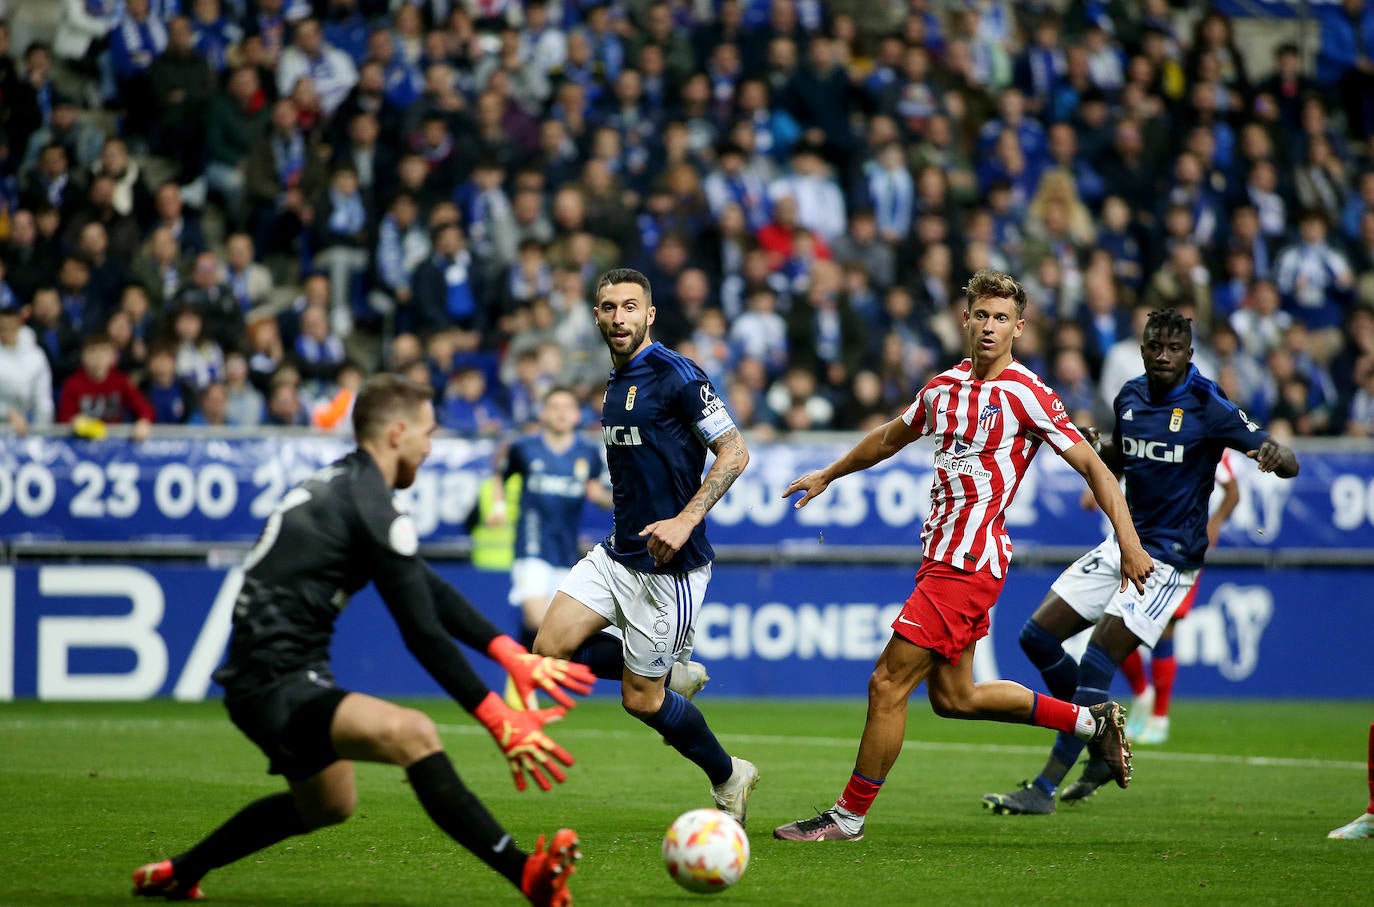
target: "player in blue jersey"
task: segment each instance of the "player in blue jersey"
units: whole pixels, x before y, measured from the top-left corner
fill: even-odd
[[[521,479],[518,513],[515,518],[515,547],[510,604],[522,608],[522,643],[532,643],[549,602],[570,567],[580,558],[577,533],[586,500],[607,508],[611,506],[610,494],[601,481],[603,470],[601,451],[575,432],[581,415],[577,398],[570,388],[556,387],[545,393],[540,410],[541,432],[515,439],[502,454],[497,471],[504,481],[518,475]],[[505,481],[495,484],[492,513],[502,521],[506,518]]]
[[[661,734],[668,743],[707,773],[717,806],[743,822],[758,772],[752,764],[725,752],[694,703],[666,684],[673,663],[687,664],[692,648],[694,627],[709,579],[714,552],[706,538],[704,517],[744,469],[750,458],[743,438],[707,377],[695,363],[650,339],[656,312],[648,279],[633,269],[613,269],[600,277],[594,291],[594,316],[614,363],[604,394],[601,421],[613,496],[613,530],[573,567],[548,608],[534,645],[535,652],[574,655],[587,640],[608,627],[618,627],[623,637],[622,704],[628,712]],[[716,458],[703,478],[708,448]]]
[[[515,559],[511,568],[510,604],[521,609],[521,625],[517,641],[528,647],[532,645],[550,601],[573,564],[581,557],[577,533],[586,500],[607,508],[611,506],[610,494],[601,480],[603,469],[600,450],[575,433],[581,416],[578,398],[570,388],[554,387],[543,396],[540,412],[541,432],[516,439],[503,452],[496,471],[502,480],[494,483],[491,521],[502,525],[508,518],[504,484],[515,475],[521,478],[518,512],[515,518]],[[619,641],[608,636],[597,641],[613,649],[612,656],[618,665],[620,658]],[[531,703],[512,702],[509,683],[506,700],[514,707],[532,707]]]
[[[1045,680],[1052,695],[1085,705],[1105,701],[1119,663],[1142,643],[1153,647],[1197,579],[1208,545],[1209,500],[1218,463],[1226,447],[1245,452],[1261,470],[1291,479],[1300,469],[1293,451],[1270,437],[1192,364],[1192,324],[1171,307],[1150,314],[1140,346],[1146,373],[1127,382],[1114,400],[1115,426],[1112,441],[1100,444],[1103,461],[1126,482],[1126,497],[1136,531],[1156,566],[1142,592],[1131,587],[1120,591],[1117,546],[1111,538],[1085,554],[1062,573],[1020,632],[1020,643]],[[1055,792],[1084,747],[1081,740],[1061,733],[1042,772],[1030,783],[1013,793],[984,795],[984,804],[999,814],[1053,814]],[[1063,791],[1059,800],[1074,801],[1091,795],[1112,777],[1104,765],[1090,758],[1081,778]],[[1077,663],[1063,650],[1062,641],[1096,624],[1081,662]]]
[[[503,453],[497,471],[503,481],[494,484],[491,522],[500,526],[507,519],[506,480],[518,475],[521,479],[509,602],[522,610],[518,639],[523,645],[532,646],[550,601],[579,557],[578,531],[584,503],[589,500],[608,510],[612,505],[611,494],[601,480],[604,471],[600,451],[575,433],[581,414],[577,397],[571,389],[556,386],[545,394],[540,408],[541,433],[516,439]],[[576,660],[590,666],[598,676],[620,681],[623,671],[621,639],[615,627],[593,635],[575,654]],[[708,680],[704,666],[691,661],[687,665],[673,663],[668,686],[691,699]],[[513,708],[538,708],[534,693],[522,703],[508,681],[505,698]]]

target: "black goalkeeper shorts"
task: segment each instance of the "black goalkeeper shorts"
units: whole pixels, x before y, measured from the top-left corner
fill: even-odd
[[[333,716],[340,702],[350,692],[335,685],[327,670],[320,671],[305,669],[294,673],[260,692],[226,698],[225,703],[232,722],[261,749],[270,760],[268,773],[281,775],[291,781],[300,781],[311,777],[339,759],[332,744],[330,732]]]

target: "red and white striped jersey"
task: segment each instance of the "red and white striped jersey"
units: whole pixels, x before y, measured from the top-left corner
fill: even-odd
[[[1004,576],[1013,550],[1003,522],[1005,514],[1036,451],[1045,440],[1060,454],[1082,439],[1058,396],[1031,371],[1014,359],[995,379],[973,379],[971,359],[932,378],[902,415],[904,421],[937,439],[930,511],[922,531],[923,555],[966,571],[987,569],[996,577]]]
[[[1237,481],[1236,462],[1242,455],[1229,448],[1223,448],[1221,457],[1214,472],[1214,486],[1208,502],[1208,510],[1209,516],[1216,512],[1225,496],[1223,485]]]

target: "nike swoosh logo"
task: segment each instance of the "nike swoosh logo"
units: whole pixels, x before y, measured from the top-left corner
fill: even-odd
[[[898,622],[919,628],[922,628],[922,625],[916,622],[910,620],[901,615],[897,617]]]
[[[496,853],[501,853],[511,843],[512,839],[510,834],[505,834],[496,844],[492,846],[492,851]]]

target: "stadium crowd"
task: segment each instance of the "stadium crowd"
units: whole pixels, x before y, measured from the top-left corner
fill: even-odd
[[[1171,304],[1194,317],[1199,367],[1277,435],[1374,434],[1374,61],[1374,6],[1355,0],[1325,10],[1310,66],[1296,45],[1280,45],[1265,73],[1238,48],[1227,16],[1169,0],[823,2],[793,0],[67,0],[56,38],[14,51],[0,24],[0,409],[16,430],[82,415],[112,421],[338,426],[361,376],[385,368],[433,382],[445,429],[493,435],[530,423],[544,389],[572,385],[594,418],[609,365],[587,295],[599,271],[629,264],[653,280],[657,339],[699,362],[726,395],[739,425],[763,433],[868,427],[891,416],[930,375],[963,357],[957,320],[963,281],[986,265],[1018,275],[1033,301],[1015,355],[1047,379],[1082,423],[1103,423],[1121,382],[1139,372],[1139,336],[1147,311]]]

